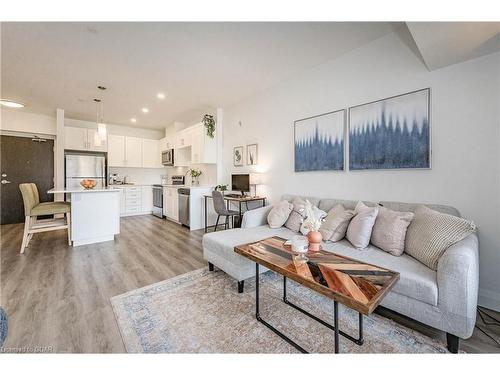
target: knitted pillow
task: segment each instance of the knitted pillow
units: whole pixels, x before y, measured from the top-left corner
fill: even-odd
[[[451,215],[438,212],[431,209],[425,206],[419,206],[415,211],[415,216],[406,233],[405,252],[435,271],[436,271],[439,259],[450,246],[460,241],[476,230],[475,224],[471,221]]]

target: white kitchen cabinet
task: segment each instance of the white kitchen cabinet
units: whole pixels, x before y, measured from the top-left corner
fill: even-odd
[[[142,138],[132,137],[125,137],[125,166],[130,167],[142,167]]]
[[[97,133],[97,130],[77,127],[65,126],[65,149],[72,150],[95,151],[107,152],[107,140],[101,140]]]
[[[216,163],[217,161],[216,143],[215,136],[213,139],[206,134],[206,130],[202,122],[191,127],[191,163],[195,164],[200,163]]]
[[[167,144],[168,142],[166,137],[165,137],[159,140],[159,149],[160,153],[168,149],[167,146]]]
[[[153,193],[152,186],[142,186],[142,197],[141,201],[142,207],[142,212],[149,213],[151,213],[153,209]]]
[[[191,139],[192,133],[190,128],[186,128],[176,133],[175,142],[176,148],[182,148],[191,146]]]
[[[166,217],[175,221],[178,221],[179,217],[178,214],[178,195],[177,188],[165,187],[164,190],[164,214]]]
[[[161,153],[159,150],[159,141],[151,139],[142,139],[142,167],[149,168],[162,168],[161,161]]]
[[[125,136],[116,135],[108,134],[108,165],[111,167],[121,167],[125,166],[126,159],[125,152]]]

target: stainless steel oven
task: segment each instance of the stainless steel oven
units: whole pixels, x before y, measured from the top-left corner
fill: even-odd
[[[153,215],[157,216],[158,217],[163,218],[163,186],[161,185],[154,185],[152,186],[153,196],[153,212],[152,210]]]
[[[167,166],[173,166],[174,164],[174,149],[170,149],[162,152],[162,165]]]

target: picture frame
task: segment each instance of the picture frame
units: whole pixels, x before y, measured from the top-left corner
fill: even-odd
[[[237,146],[233,148],[233,165],[236,167],[243,166],[244,164],[244,146]]]
[[[341,109],[294,121],[294,168],[295,172],[321,171],[345,171],[345,156],[346,152],[345,148],[346,132],[346,109]]]
[[[247,154],[246,161],[249,166],[258,164],[258,144],[250,144],[246,146]]]
[[[430,88],[425,88],[354,106],[349,108],[349,128],[348,132],[349,142],[349,171],[379,170],[431,169],[431,122],[430,115],[431,95]]]

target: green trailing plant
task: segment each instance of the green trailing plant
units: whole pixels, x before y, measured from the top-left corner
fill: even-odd
[[[216,191],[219,191],[224,192],[228,190],[228,185],[226,184],[220,184],[222,185],[217,185],[215,188]]]
[[[207,134],[210,138],[214,138],[216,125],[213,115],[205,114],[203,118],[203,122],[207,132]]]

